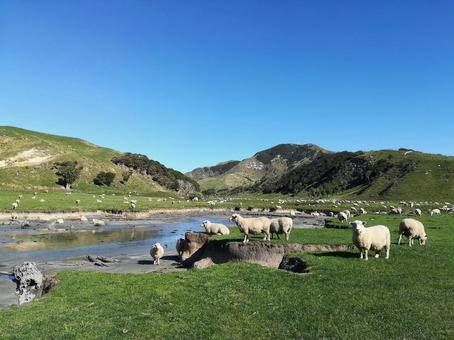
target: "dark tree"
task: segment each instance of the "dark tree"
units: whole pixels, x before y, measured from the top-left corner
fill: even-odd
[[[78,161],[63,161],[54,163],[54,170],[56,170],[56,174],[58,177],[57,184],[65,186],[66,190],[69,190],[72,184],[79,178],[81,171],[83,167],[78,165]]]
[[[112,172],[107,172],[101,171],[101,172],[97,174],[97,175],[93,180],[94,184],[100,186],[104,185],[109,186],[113,183],[114,179],[116,174]]]

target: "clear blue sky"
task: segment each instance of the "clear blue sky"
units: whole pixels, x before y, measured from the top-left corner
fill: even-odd
[[[332,150],[360,150],[407,147],[430,152],[454,154],[454,1],[394,1],[322,1],[175,0],[132,1],[62,1],[0,0],[0,125],[10,125],[57,134],[81,137],[97,144],[120,150],[143,153],[181,171],[230,159],[241,159],[279,143],[315,143]]]

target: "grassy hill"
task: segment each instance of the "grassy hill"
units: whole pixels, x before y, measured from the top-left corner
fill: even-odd
[[[60,187],[57,183],[57,177],[53,168],[54,162],[67,161],[76,161],[83,167],[79,179],[74,183],[73,188],[83,191],[96,191],[101,189],[105,191],[137,191],[143,193],[168,191],[167,187],[163,186],[150,171],[140,171],[119,162],[113,164],[112,159],[123,159],[126,155],[111,149],[97,146],[81,139],[58,136],[11,127],[2,126],[0,130],[0,189],[6,190],[43,189],[59,189]],[[174,170],[166,168],[160,163],[147,159],[153,169],[161,177],[168,177],[170,181],[176,182],[176,177],[190,183],[195,181]],[[115,172],[115,178],[112,185],[99,187],[93,184],[94,177],[101,171]],[[126,171],[131,174],[127,181],[123,181],[123,175]]]
[[[234,189],[240,187],[247,187],[252,185],[265,178],[274,178],[278,177],[297,166],[309,162],[321,154],[329,152],[313,144],[300,145],[296,144],[280,144],[274,147],[258,152],[253,156],[239,162],[232,167],[222,173],[212,172],[211,175],[206,172],[204,178],[198,180],[202,190],[208,191],[227,190]],[[191,176],[197,174],[199,169],[195,169],[187,175]]]
[[[274,181],[263,181],[255,185],[252,190],[263,192],[276,192],[290,194],[307,193],[313,196],[330,196],[361,199],[375,199],[398,200],[402,199],[425,200],[452,200],[454,196],[454,157],[424,153],[403,149],[398,151],[390,150],[351,153],[345,152],[326,154],[310,163],[299,166]]]
[[[243,192],[273,194],[273,193],[299,195],[300,196],[395,200],[407,199],[424,200],[454,200],[454,157],[424,153],[406,149],[362,152],[331,152],[310,144],[304,145],[282,144],[275,147],[259,152],[252,157],[242,161],[221,175],[216,174],[198,180],[203,191],[210,192],[220,191],[238,193]]]

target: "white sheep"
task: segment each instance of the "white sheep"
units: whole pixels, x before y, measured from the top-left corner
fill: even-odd
[[[209,234],[214,235],[219,234],[224,235],[228,235],[230,234],[230,230],[225,225],[216,223],[213,223],[207,220],[204,220],[201,225],[206,231]]]
[[[75,201],[76,205],[79,205],[80,204],[80,200],[78,199],[76,200]]]
[[[349,210],[345,210],[344,213],[346,214],[347,218],[350,218],[351,216],[351,212]]]
[[[19,203],[15,202],[13,203],[12,204],[12,210],[16,210],[18,206],[18,204]]]
[[[402,208],[398,207],[399,208],[393,208],[389,211],[389,215],[398,215],[402,214]]]
[[[339,212],[337,215],[337,217],[341,223],[344,223],[344,221],[348,221],[348,215],[344,212]]]
[[[413,243],[413,239],[419,239],[420,245],[425,245],[427,238],[425,231],[424,226],[421,222],[410,218],[406,218],[401,221],[399,227],[399,235],[398,244],[401,245],[402,236],[407,236],[409,245],[411,247]]]
[[[271,221],[266,217],[248,218],[244,218],[237,214],[233,214],[231,217],[231,221],[235,222],[239,229],[244,235],[243,243],[249,242],[249,234],[257,234],[264,233],[264,240],[270,240],[270,227]]]
[[[367,213],[367,212],[364,208],[360,208],[360,211],[359,211],[361,215],[366,215]]]
[[[133,203],[133,201],[130,205],[131,209],[134,210],[136,209],[136,203]]]
[[[279,233],[281,233],[285,234],[286,239],[288,242],[290,234],[293,227],[293,221],[291,218],[285,217],[279,217],[281,218],[277,218],[271,219],[270,228],[270,233],[271,235],[276,234],[277,238],[279,238]]]
[[[422,210],[418,208],[414,210],[415,214],[415,215],[420,216],[422,215]]]
[[[441,215],[441,213],[440,209],[433,209],[431,210],[430,211],[430,216],[437,215]]]
[[[352,239],[353,243],[360,251],[360,259],[368,260],[368,251],[371,250],[375,252],[375,257],[379,257],[379,253],[384,247],[386,251],[386,259],[389,259],[390,246],[391,242],[390,233],[388,227],[381,225],[374,226],[366,228],[365,226],[366,222],[356,220],[356,221],[351,222],[352,228]]]
[[[153,263],[159,265],[160,263],[160,258],[162,258],[164,254],[164,248],[159,244],[161,243],[155,243],[157,244],[153,244],[150,250],[150,254],[154,261]]]

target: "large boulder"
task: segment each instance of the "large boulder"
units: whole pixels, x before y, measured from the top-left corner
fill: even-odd
[[[207,243],[209,239],[209,235],[204,233],[194,232],[185,232],[185,238],[181,242],[181,246],[180,244],[181,249],[178,249],[179,253],[180,262],[184,262],[195,254]]]
[[[56,285],[56,279],[53,277],[44,275],[39,269],[37,265],[33,262],[25,262],[22,264],[14,267],[10,276],[12,280],[16,283],[16,293],[18,297],[18,303],[22,304],[30,302],[46,293]]]

